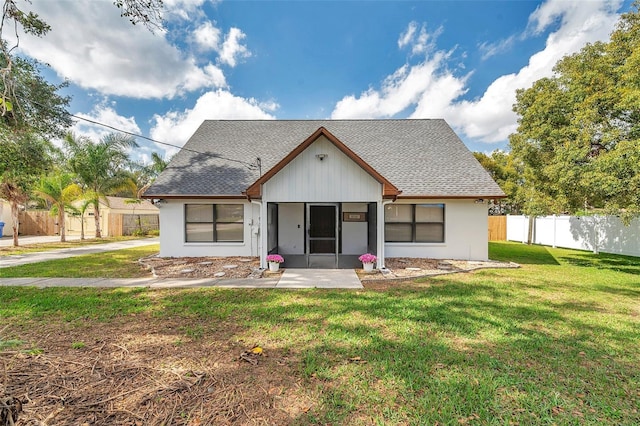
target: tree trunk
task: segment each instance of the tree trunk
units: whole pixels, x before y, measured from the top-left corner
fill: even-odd
[[[94,204],[94,209],[95,229],[95,238],[102,238],[100,226],[100,216],[99,205],[99,201]]]
[[[60,241],[62,242],[66,242],[65,227],[65,214],[64,209],[60,209],[60,211],[58,214],[58,218],[60,234]]]
[[[533,241],[534,232],[535,220],[535,216],[533,215],[529,215],[529,221],[528,234],[527,245],[531,245]]]
[[[17,201],[11,201],[11,215],[12,219],[13,241],[13,246],[18,248],[19,244],[18,236],[19,226],[19,207]]]
[[[82,211],[81,216],[81,234],[80,238],[81,240],[85,240],[84,223],[84,211]]]

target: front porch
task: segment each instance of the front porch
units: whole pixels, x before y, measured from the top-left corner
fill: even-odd
[[[350,269],[362,267],[358,257],[365,253],[378,254],[382,242],[378,240],[378,209],[379,203],[374,202],[346,203],[320,203],[310,202],[292,203],[286,202],[280,203],[272,202],[266,204],[267,215],[266,238],[266,250],[268,254],[278,253],[284,257],[285,262],[282,266],[286,268]]]

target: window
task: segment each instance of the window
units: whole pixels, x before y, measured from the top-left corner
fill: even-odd
[[[419,242],[440,243],[444,242],[444,204],[392,204],[385,207],[385,242]]]
[[[243,242],[244,228],[244,206],[241,204],[186,204],[185,209],[186,242]]]

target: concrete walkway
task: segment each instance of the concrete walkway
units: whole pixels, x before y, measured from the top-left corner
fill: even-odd
[[[95,244],[78,247],[69,248],[42,252],[26,253],[18,255],[0,256],[0,268],[11,267],[32,263],[36,263],[51,260],[57,260],[81,255],[90,254],[151,245],[159,243],[159,238],[145,238],[147,239],[130,240],[101,244]],[[25,245],[29,243],[24,242]]]
[[[362,289],[363,287],[354,269],[300,269],[288,268],[283,273],[275,288],[331,288],[356,289]]]
[[[193,288],[210,287],[233,288],[266,288],[289,289],[317,288],[336,289],[362,289],[363,287],[354,270],[341,269],[337,270],[307,269],[286,269],[280,278],[213,279],[207,278],[101,278],[0,278],[0,286],[33,286],[41,288],[50,287],[92,287],[105,288],[128,287],[169,288]]]
[[[110,288],[135,287],[162,288],[190,288],[213,287],[238,288],[276,288],[279,279],[212,279],[208,278],[202,279],[147,278],[5,278],[0,278],[0,286],[33,286],[41,288],[50,287],[87,287]]]
[[[19,244],[22,246],[31,244],[50,243],[55,243],[60,242],[60,236],[56,235],[52,236],[25,236],[19,235]],[[9,247],[13,245],[13,238],[5,234],[0,240],[0,247]],[[80,235],[66,235],[66,240],[71,241],[80,240]],[[6,223],[4,229],[6,232],[7,227]]]

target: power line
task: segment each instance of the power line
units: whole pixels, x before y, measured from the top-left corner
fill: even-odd
[[[199,151],[169,143],[159,141],[149,137],[121,129],[117,128],[113,126],[90,119],[72,114],[68,113],[71,117],[88,122],[92,124],[108,128],[112,130],[132,136],[137,138],[141,138],[155,143],[172,147],[202,155],[209,156],[215,158],[238,163],[243,164],[251,170],[254,170],[260,167],[260,159],[256,158],[256,163],[250,163],[240,160],[233,159],[209,153]]]

